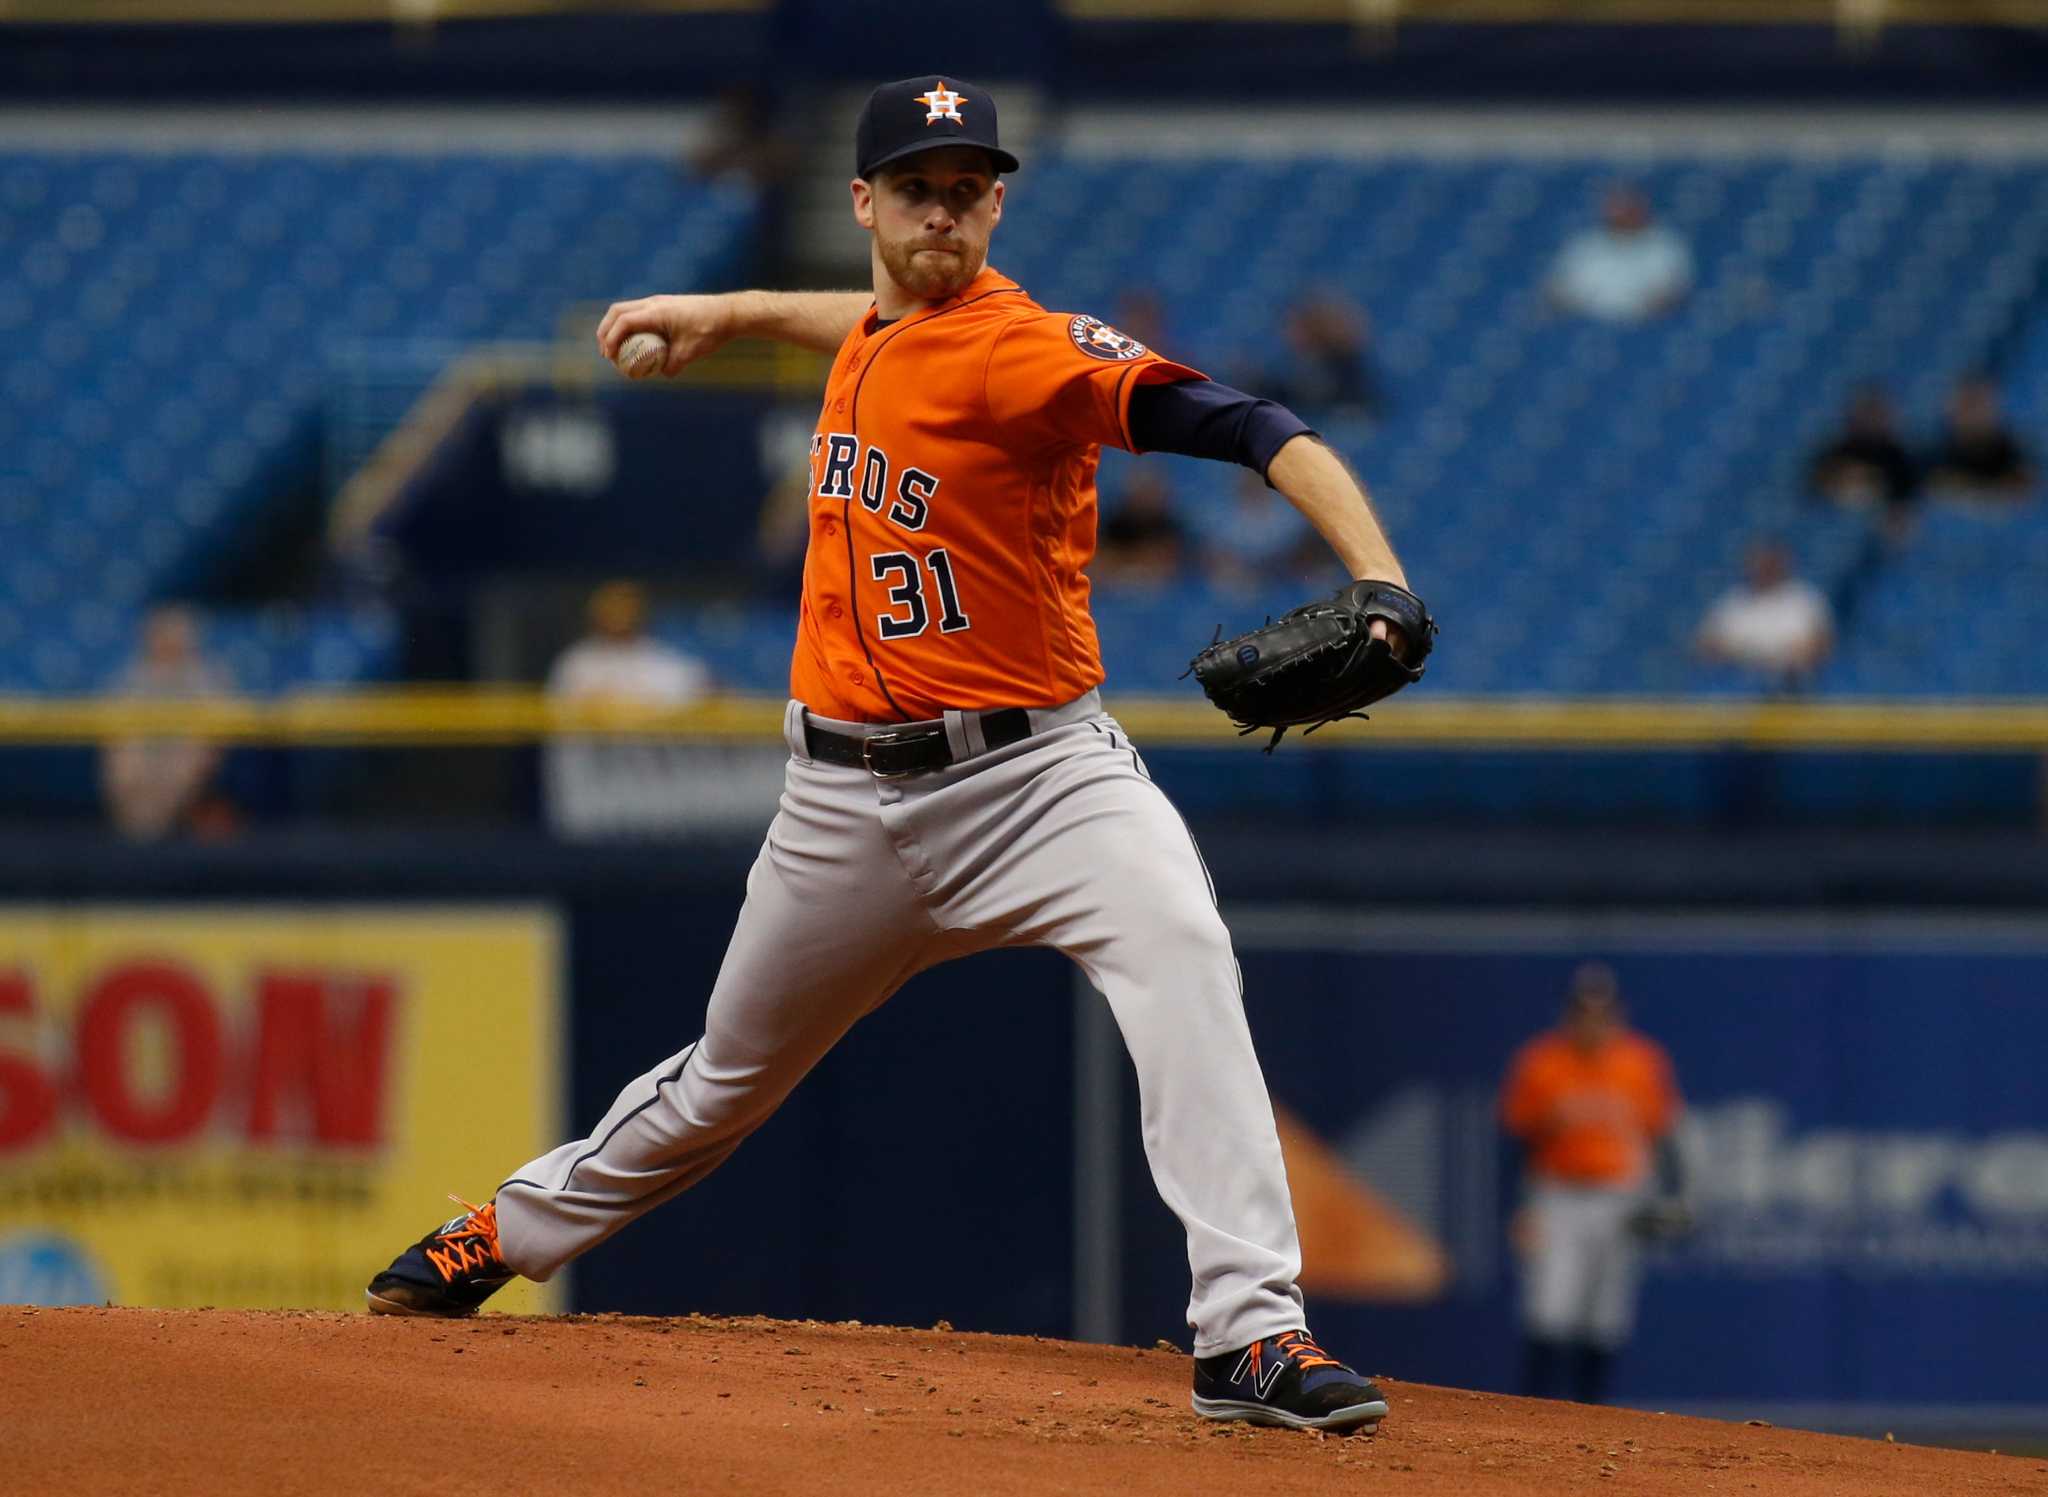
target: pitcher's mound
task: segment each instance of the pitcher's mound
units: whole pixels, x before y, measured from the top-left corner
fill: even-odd
[[[1328,1437],[1200,1421],[1187,1409],[1189,1362],[1184,1354],[962,1333],[762,1320],[488,1317],[455,1323],[332,1313],[0,1308],[8,1493],[146,1492],[236,1494],[741,1492],[861,1497],[865,1494],[1117,1493],[1117,1497],[1182,1497],[1189,1492],[1626,1493],[1887,1494],[2013,1493],[2048,1488],[2048,1463],[1478,1394],[1385,1381],[1393,1412],[1376,1436]]]

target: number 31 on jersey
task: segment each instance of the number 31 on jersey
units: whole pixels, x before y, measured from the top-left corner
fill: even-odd
[[[870,444],[863,455],[860,441],[851,433],[832,433],[813,438],[814,455],[822,447],[825,461],[817,489],[818,497],[858,502],[871,513],[882,514],[891,524],[908,531],[922,531],[930,516],[930,501],[940,485],[940,478],[914,466],[904,467],[891,493],[891,464],[884,450]],[[928,570],[938,605],[938,626],[943,634],[969,629],[972,622],[961,606],[951,558],[943,548],[935,548],[921,559],[907,551],[880,552],[870,557],[871,580],[887,585],[890,610],[877,616],[878,635],[888,641],[924,634],[932,620],[932,611],[925,595],[925,575]]]
[[[922,634],[930,624],[929,611],[924,595],[922,574],[917,557],[907,552],[888,552],[875,554],[871,559],[873,580],[891,584],[889,595],[892,611],[878,615],[877,628],[882,639],[900,639]],[[938,624],[942,634],[970,629],[971,621],[960,606],[950,558],[944,549],[934,549],[924,557],[924,567],[930,571],[940,607]]]

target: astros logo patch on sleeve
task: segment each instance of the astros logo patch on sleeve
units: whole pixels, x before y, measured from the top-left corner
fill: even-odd
[[[1087,315],[1076,315],[1069,322],[1069,333],[1072,340],[1082,352],[1107,361],[1126,361],[1140,358],[1148,352],[1146,346],[1097,318]]]

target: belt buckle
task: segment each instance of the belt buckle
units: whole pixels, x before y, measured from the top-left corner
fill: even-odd
[[[911,777],[920,771],[914,769],[888,770],[877,768],[873,759],[873,750],[876,745],[891,746],[904,741],[909,735],[899,732],[885,732],[866,735],[861,739],[861,757],[863,766],[875,779],[892,780]]]

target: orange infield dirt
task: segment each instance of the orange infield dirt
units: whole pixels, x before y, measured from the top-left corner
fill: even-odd
[[[1122,1497],[1219,1492],[1567,1493],[1969,1494],[2048,1492],[2048,1462],[1509,1398],[1386,1381],[1393,1412],[1376,1436],[1327,1437],[1198,1421],[1188,1410],[1185,1354],[962,1333],[759,1320],[489,1317],[454,1323],[339,1314],[0,1308],[0,1491],[243,1494],[523,1493],[1118,1494]]]

